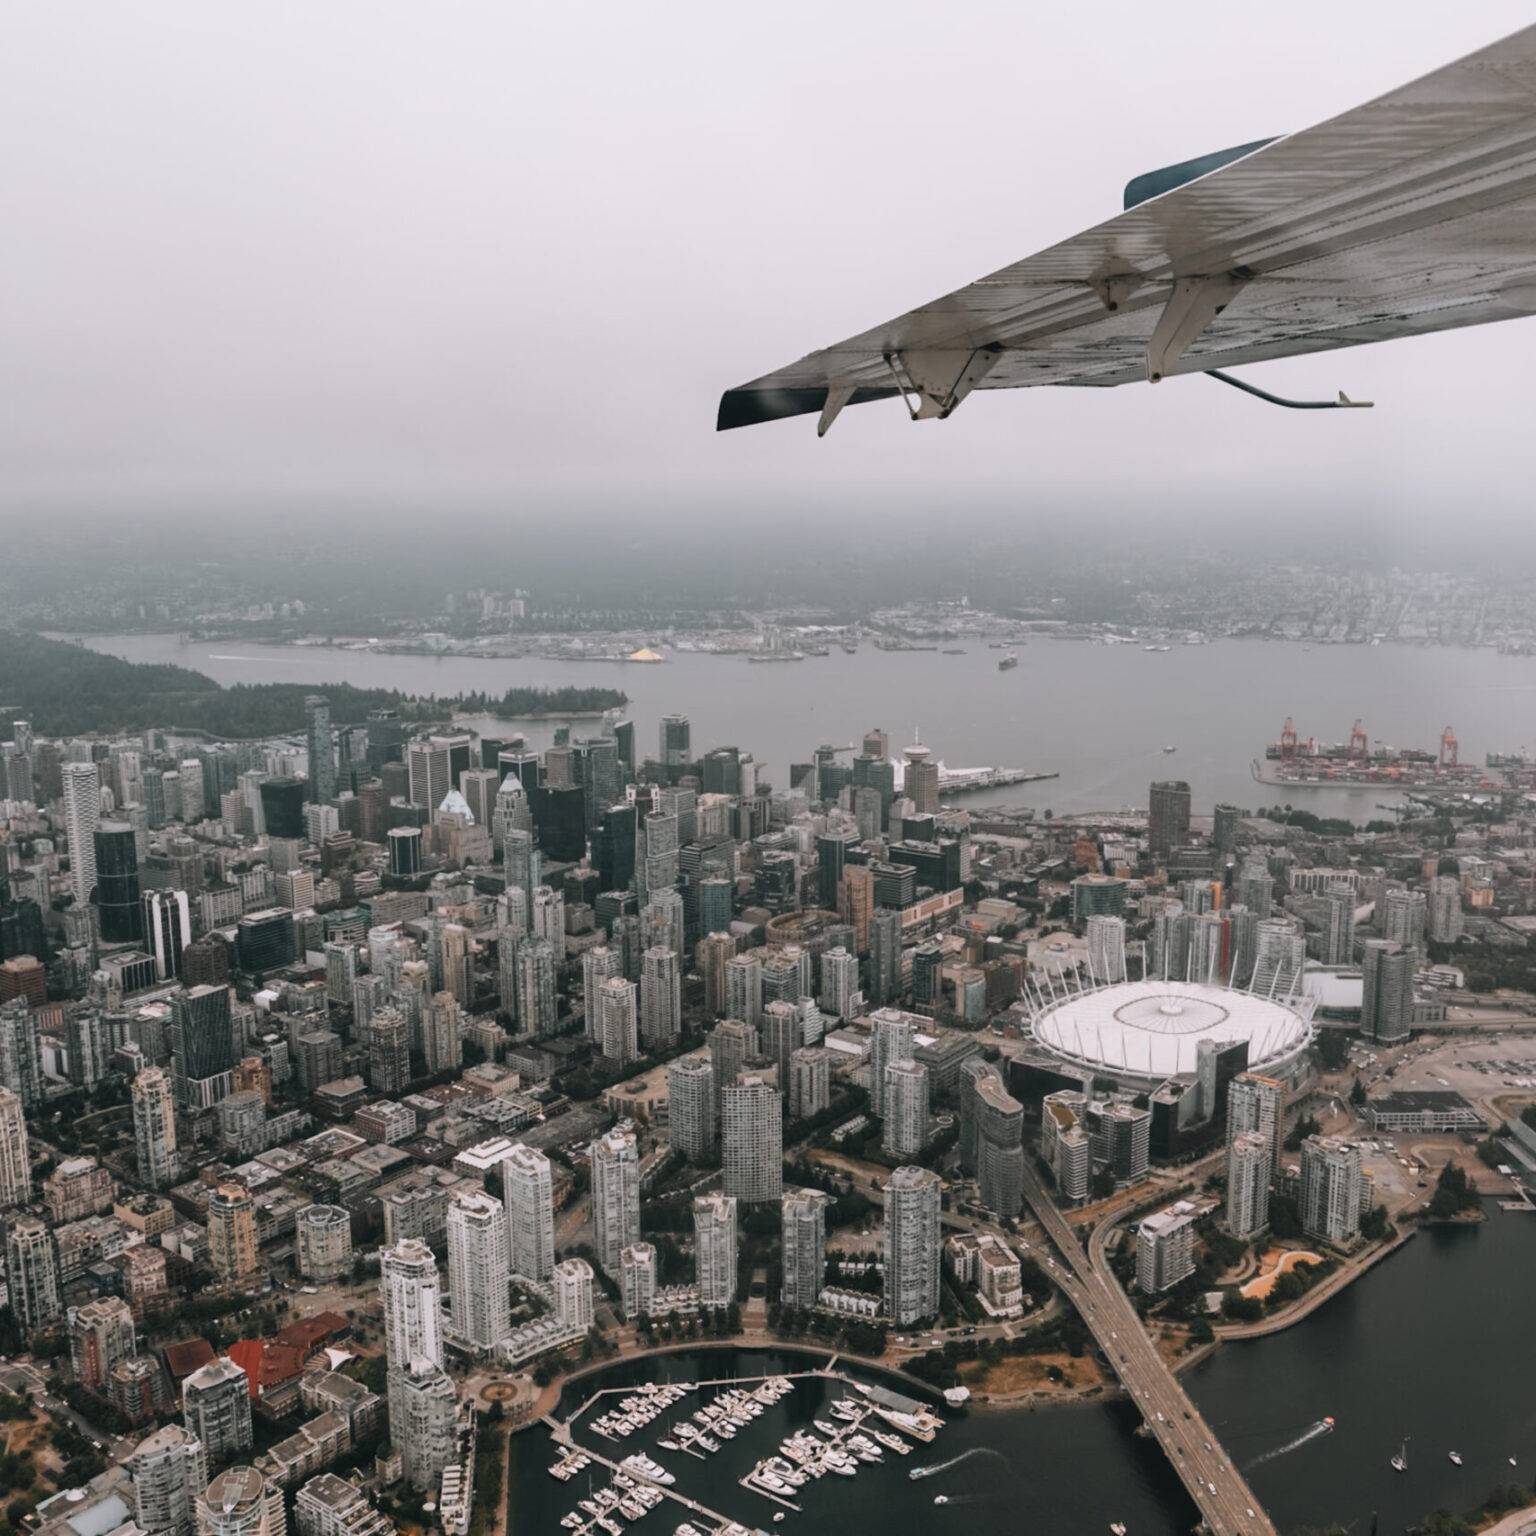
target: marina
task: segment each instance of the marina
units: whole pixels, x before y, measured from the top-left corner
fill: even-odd
[[[748,1528],[738,1519],[695,1498],[684,1489],[687,1462],[664,1464],[652,1452],[704,1461],[718,1454],[728,1442],[750,1436],[767,1410],[795,1392],[797,1382],[810,1381],[842,1390],[808,1426],[797,1426],[760,1456],[734,1480],[741,1489],[770,1505],[769,1518],[776,1522],[805,1510],[804,1496],[822,1479],[853,1479],[860,1471],[910,1454],[915,1445],[931,1444],[945,1423],[921,1403],[837,1371],[835,1360],[820,1370],[705,1380],[694,1383],[656,1382],[596,1389],[563,1418],[553,1414],[546,1419],[557,1451],[548,1476],[583,1492],[557,1522],[574,1536],[613,1536],[671,1502],[682,1517],[672,1536],[745,1536]],[[636,1438],[655,1427],[650,1449],[611,1454],[577,1439],[578,1434],[614,1443]]]

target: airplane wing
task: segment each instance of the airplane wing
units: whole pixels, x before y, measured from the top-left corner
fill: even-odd
[[[901,395],[913,417],[946,418],[971,390],[1053,385],[1111,386],[1508,319],[1536,312],[1536,26],[1531,26],[1395,91],[1304,131],[1150,173],[1126,187],[1126,210],[1098,226],[875,327],[723,394],[717,430],[820,411],[822,433],[844,406]]]

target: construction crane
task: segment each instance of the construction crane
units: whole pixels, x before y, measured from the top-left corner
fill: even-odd
[[[1289,758],[1295,756],[1297,745],[1297,734],[1292,718],[1286,717],[1280,738],[1280,757]]]
[[[1440,743],[1439,762],[1441,767],[1458,766],[1458,742],[1451,726],[1447,725],[1443,731]]]
[[[1352,760],[1363,760],[1369,756],[1369,740],[1361,720],[1356,718],[1350,734],[1348,748],[1348,757]]]

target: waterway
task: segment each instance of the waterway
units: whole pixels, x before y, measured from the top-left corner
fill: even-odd
[[[625,690],[642,746],[654,752],[660,716],[676,712],[691,717],[695,750],[729,742],[753,753],[782,787],[791,761],[807,761],[819,742],[847,745],[873,725],[887,729],[894,746],[911,740],[914,728],[951,767],[999,765],[1060,773],[1058,779],[970,796],[965,803],[1019,805],[1064,812],[1145,805],[1151,779],[1174,776],[1191,782],[1197,815],[1221,800],[1250,807],[1288,801],[1322,814],[1369,821],[1392,795],[1379,789],[1282,789],[1254,782],[1250,765],[1291,715],[1301,735],[1343,741],[1358,716],[1374,739],[1433,750],[1446,724],[1456,727],[1464,762],[1536,742],[1536,659],[1462,649],[1402,646],[1334,647],[1244,640],[1145,653],[1138,647],[1039,640],[1019,650],[1020,666],[999,673],[997,652],[972,644],[963,656],[873,649],[778,665],[751,665],[744,657],[677,653],[658,665],[388,655],[342,649],[183,641],[172,635],[88,636],[91,646],[137,661],[169,662],[199,670],[221,682],[341,682],[441,695],[526,685],[603,685]],[[521,727],[535,747],[548,743],[551,723]]]
[[[1396,1536],[1434,1508],[1468,1509],[1500,1483],[1536,1479],[1536,1339],[1528,1325],[1529,1276],[1536,1270],[1536,1219],[1491,1208],[1482,1227],[1428,1230],[1298,1325],[1274,1336],[1225,1346],[1185,1378],[1192,1394],[1282,1531],[1338,1520],[1365,1533],[1376,1510],[1383,1536]],[[782,1527],[913,1536],[1090,1536],[1123,1519],[1132,1536],[1178,1536],[1191,1528],[1195,1512],[1154,1441],[1133,1435],[1137,1417],[1122,1400],[1027,1411],[974,1411],[951,1419],[934,1444],[846,1479],[826,1478],[804,1489],[804,1513],[788,1515]],[[842,1387],[812,1380],[706,1462],[660,1453],[689,1495],[753,1527],[772,1528],[772,1505],[736,1484],[742,1473],[796,1425],[807,1425]],[[585,1491],[546,1476],[551,1442],[538,1430],[514,1438],[511,1536],[559,1536],[559,1518]],[[601,1377],[601,1385],[648,1379],[701,1379],[816,1367],[796,1356],[711,1351],[650,1360]],[[913,1465],[947,1460],[972,1447],[995,1451],[913,1484],[906,1475]],[[616,1460],[661,1438],[661,1420],[625,1442],[588,1441]],[[682,1517],[661,1510],[639,1529],[669,1536]],[[1388,1460],[1408,1436],[1409,1470],[1398,1475]],[[1305,1436],[1329,1414],[1337,1421],[1333,1432]],[[1465,1458],[1459,1469],[1448,1461],[1453,1448]]]

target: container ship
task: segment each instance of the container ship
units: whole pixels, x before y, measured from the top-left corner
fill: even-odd
[[[1280,738],[1266,747],[1264,762],[1253,765],[1255,779],[1267,784],[1309,787],[1367,786],[1417,788],[1435,787],[1464,789],[1497,787],[1498,783],[1484,768],[1459,762],[1457,738],[1449,725],[1442,732],[1438,753],[1422,749],[1392,747],[1370,739],[1361,721],[1356,719],[1346,743],[1321,743],[1314,739],[1300,739],[1291,719],[1286,719]]]

